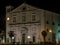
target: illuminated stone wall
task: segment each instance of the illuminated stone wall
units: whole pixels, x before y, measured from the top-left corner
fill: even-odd
[[[34,42],[33,41],[33,36],[35,36],[35,41],[36,39],[35,43],[42,42],[44,42],[44,40],[41,32],[44,31],[48,32],[47,33],[46,40],[46,42],[50,42],[48,41],[53,42],[53,33],[54,33],[57,40],[60,40],[60,35],[59,37],[60,33],[58,33],[58,30],[60,30],[59,26],[60,27],[59,25],[58,27],[59,22],[58,24],[60,18],[57,17],[60,17],[59,15],[53,12],[47,11],[42,9],[36,8],[32,6],[25,3],[24,3],[15,9],[9,12],[7,12],[8,8],[6,8],[6,18],[8,18],[8,20],[6,20],[6,41],[8,38],[9,42],[11,42],[10,38],[8,34],[9,31],[14,31],[15,35],[15,41],[18,42],[22,42],[22,34],[26,34],[25,37],[25,43],[29,42],[30,41]],[[28,35],[30,38],[31,39],[27,39]],[[22,19],[23,16],[24,19]],[[11,9],[11,8],[10,7],[10,9]],[[33,18],[33,16],[34,16],[34,17]],[[33,19],[34,18],[36,19]],[[13,22],[13,20],[14,20],[14,21]]]

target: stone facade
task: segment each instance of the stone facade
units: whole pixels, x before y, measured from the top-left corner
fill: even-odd
[[[29,4],[24,3],[20,5],[19,7],[16,8],[17,8],[11,11],[12,8],[11,8],[11,6],[8,6],[6,7],[6,39],[8,43],[8,41],[11,42],[11,38],[9,37],[9,32],[12,31],[14,32],[14,39],[15,39],[15,42],[29,43],[30,42],[38,43],[38,42],[44,42],[44,39],[43,40],[42,31],[46,31],[47,32],[47,36],[46,36],[46,42],[49,42],[50,41],[50,42],[53,42],[56,38],[55,39],[53,38],[53,34],[55,34],[55,37],[58,37],[58,36],[56,36],[57,33],[56,32],[58,30],[56,29],[59,23],[58,24],[59,21],[58,18],[60,15],[53,12],[47,11],[47,10],[40,9],[35,7],[27,4]],[[51,31],[49,32],[49,31]],[[59,18],[60,19],[60,18]],[[53,40],[54,39],[54,40]]]

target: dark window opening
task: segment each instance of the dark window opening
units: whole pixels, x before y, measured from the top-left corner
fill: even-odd
[[[48,23],[50,22],[46,21],[47,24],[50,24]]]
[[[54,21],[53,23],[52,21],[52,25],[55,25]]]
[[[48,32],[49,32],[48,28],[47,31]]]
[[[33,36],[33,42],[35,42],[35,36]]]
[[[13,17],[13,22],[16,22],[16,17]]]
[[[57,25],[60,26],[60,24]]]
[[[22,21],[25,22],[26,20],[26,16],[24,16],[26,15],[22,16]]]
[[[26,9],[26,7],[23,7],[22,11],[25,11]]]
[[[60,31],[60,30],[58,31],[59,33]]]
[[[35,21],[36,20],[36,16],[34,15],[32,15],[32,21]]]

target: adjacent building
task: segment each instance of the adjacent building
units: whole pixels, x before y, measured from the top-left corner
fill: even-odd
[[[10,43],[12,41],[24,43],[28,43],[31,42],[35,43],[44,42],[43,35],[42,36],[42,31],[46,31],[47,32],[46,41],[47,42],[58,42],[56,43],[60,42],[60,35],[59,37],[60,33],[60,14],[59,14],[49,11],[38,8],[35,7],[26,3],[24,3],[22,4],[16,8],[12,10],[12,6],[7,6],[6,9],[6,41]],[[11,34],[11,35],[10,36],[10,34]],[[12,39],[12,40],[11,41],[11,39]]]

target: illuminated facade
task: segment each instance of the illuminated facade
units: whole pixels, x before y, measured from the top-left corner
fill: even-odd
[[[59,35],[60,35],[59,30],[60,30],[60,26],[59,25],[60,22],[59,21],[60,20],[60,15],[53,12],[47,11],[47,10],[39,9],[39,8],[36,8],[34,6],[31,6],[32,5],[26,4],[26,3],[21,4],[21,5],[15,9],[11,11],[12,8],[11,8],[11,6],[8,6],[6,7],[6,40],[9,40],[7,42],[9,41],[10,42],[12,41],[10,40],[11,38],[9,37],[9,32],[12,31],[14,32],[14,38],[11,39],[15,39],[15,42],[22,42],[22,43],[27,43],[27,42],[34,42],[34,43],[38,43],[38,42],[44,42],[44,40],[42,35],[42,33],[41,33],[42,31],[46,31],[47,32],[47,36],[46,36],[46,42],[49,42],[50,41],[50,42],[54,42],[55,39],[59,42],[60,39],[60,36]],[[56,38],[54,39],[54,38]]]

